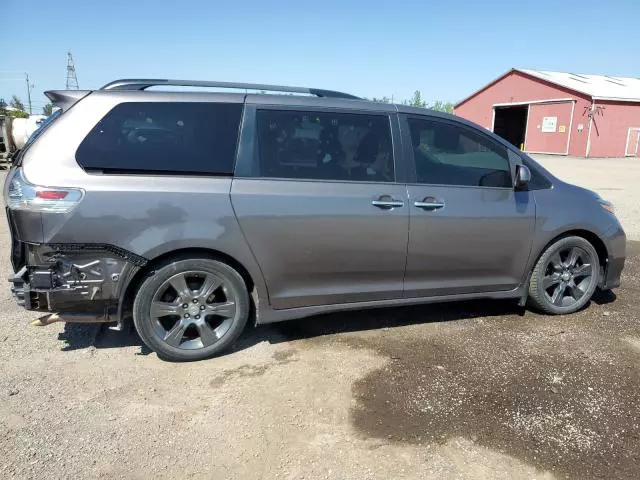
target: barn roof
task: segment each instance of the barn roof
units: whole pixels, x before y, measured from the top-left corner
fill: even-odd
[[[516,70],[541,79],[588,95],[595,99],[600,99],[626,101],[640,101],[640,78],[628,77],[617,77],[604,75],[578,74],[562,72],[546,71],[523,69],[516,69]]]
[[[514,68],[498,78],[457,103],[456,107],[460,105],[513,72],[519,72],[542,80],[589,96],[596,100],[640,102],[640,78],[630,77],[617,77],[604,75],[582,74]]]

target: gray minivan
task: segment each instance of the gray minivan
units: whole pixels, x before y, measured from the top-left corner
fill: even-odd
[[[197,360],[223,352],[238,338],[250,316],[256,325],[341,310],[479,298],[514,299],[550,314],[569,314],[587,305],[596,288],[617,288],[625,259],[625,236],[610,204],[591,191],[562,182],[503,139],[464,119],[430,110],[365,101],[344,93],[316,89],[216,82],[135,79],[115,81],[96,91],[53,91],[45,93],[62,112],[33,136],[16,158],[5,182],[4,196],[12,239],[12,291],[24,308],[49,314],[40,321],[113,322],[118,329],[131,316],[143,342],[165,359]],[[169,86],[231,88],[234,92],[154,91]]]

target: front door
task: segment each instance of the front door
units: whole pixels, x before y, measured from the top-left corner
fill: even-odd
[[[405,153],[415,168],[413,181],[409,186],[410,229],[405,287],[405,297],[434,296],[512,290],[520,284],[528,261],[535,218],[535,203],[530,191],[514,191],[508,149],[479,130],[455,121],[432,117],[404,117],[401,123],[408,148]]]
[[[276,109],[258,107],[254,116],[249,105],[244,122],[256,122],[245,131],[256,130],[254,146],[240,154],[239,162],[253,161],[252,165],[244,175],[238,171],[232,185],[231,198],[238,221],[264,275],[272,308],[282,309],[306,306],[402,298],[408,231],[407,193],[405,185],[396,183],[390,115],[377,113],[342,113],[298,108]]]

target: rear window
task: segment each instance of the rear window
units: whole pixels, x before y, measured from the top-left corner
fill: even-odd
[[[83,141],[76,152],[76,159],[85,170],[109,173],[166,173],[232,175],[233,171],[242,108],[241,104],[177,102],[133,102],[120,104],[111,110],[91,131]]]
[[[51,113],[52,114],[46,118],[39,122],[37,127],[35,131],[31,135],[25,144],[24,148],[26,149],[29,145],[33,144],[38,137],[58,118],[62,115],[63,111],[59,109]]]
[[[12,161],[14,167],[18,167],[22,165],[22,159],[27,150],[33,145],[37,138],[39,138],[42,134],[46,130],[53,124],[55,120],[61,116],[63,112],[60,108],[46,118],[39,122],[36,129],[29,137],[22,148],[15,153],[15,156]]]

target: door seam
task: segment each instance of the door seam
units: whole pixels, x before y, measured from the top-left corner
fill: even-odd
[[[241,234],[250,253],[256,263],[262,277],[268,302],[271,308],[271,296],[270,296],[268,284],[260,263],[257,258],[240,222],[236,211],[233,203],[233,199],[232,195],[235,178],[232,179],[229,191],[229,200],[236,224],[237,224]]]
[[[405,258],[403,274],[402,287],[402,298],[405,298],[406,290],[406,280],[408,263],[409,245],[410,240],[411,218],[411,200],[409,192],[409,188],[408,184],[405,184],[405,191],[407,202],[407,224],[406,237]]]

